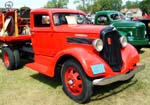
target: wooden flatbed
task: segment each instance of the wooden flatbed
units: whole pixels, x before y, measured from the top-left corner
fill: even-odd
[[[30,41],[31,39],[31,35],[20,35],[18,36],[0,36],[0,42],[7,42],[5,43],[14,42],[21,42],[24,41],[22,42],[26,41]]]
[[[4,14],[1,13],[0,18],[0,43],[13,43],[17,42],[15,43],[22,42],[31,41],[31,37],[29,29],[29,21],[25,21],[24,18],[19,17],[18,19],[18,16],[17,11],[13,10],[11,10]],[[18,33],[20,32],[19,30],[23,31],[21,32],[25,31],[26,32],[27,27],[28,25],[28,33],[22,33]],[[7,33],[7,34],[5,33],[6,31]],[[17,22],[19,21],[20,23]]]

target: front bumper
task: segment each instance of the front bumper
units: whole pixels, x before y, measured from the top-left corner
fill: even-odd
[[[134,77],[134,74],[140,71],[145,68],[145,65],[141,65],[139,66],[138,66],[135,68],[130,72],[125,74],[121,74],[114,76],[106,78],[95,79],[92,81],[93,85],[100,85],[101,86],[113,83],[119,81],[124,81],[130,79],[133,75]]]

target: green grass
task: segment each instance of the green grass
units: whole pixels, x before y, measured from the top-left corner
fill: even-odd
[[[53,79],[38,73],[26,67],[24,67],[18,70],[11,71],[7,71],[4,66],[1,59],[0,60],[0,105],[77,105],[79,104],[75,102],[68,98],[62,90],[62,86],[60,82],[55,79]],[[145,69],[137,74],[136,75],[130,82],[126,83],[119,82],[105,86],[101,87],[95,87],[94,90],[94,94],[91,99],[92,100],[86,104],[89,105],[149,105],[150,101],[150,52],[150,48],[144,48],[143,50],[142,48],[142,53],[140,54],[141,58],[141,63],[145,63]]]

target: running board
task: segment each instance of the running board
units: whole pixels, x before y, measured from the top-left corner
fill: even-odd
[[[50,76],[50,74],[49,67],[45,65],[40,64],[36,62],[32,62],[34,63],[29,63],[24,66],[26,66],[34,70],[39,72],[48,76]]]

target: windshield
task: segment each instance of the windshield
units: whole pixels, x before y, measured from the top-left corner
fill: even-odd
[[[112,20],[125,20],[125,19],[124,15],[118,12],[118,13],[111,14],[110,16]]]
[[[53,17],[54,25],[59,26],[57,25],[70,24],[88,24],[87,21],[86,17],[84,16],[86,15],[74,13],[56,13],[58,14],[54,14]]]

